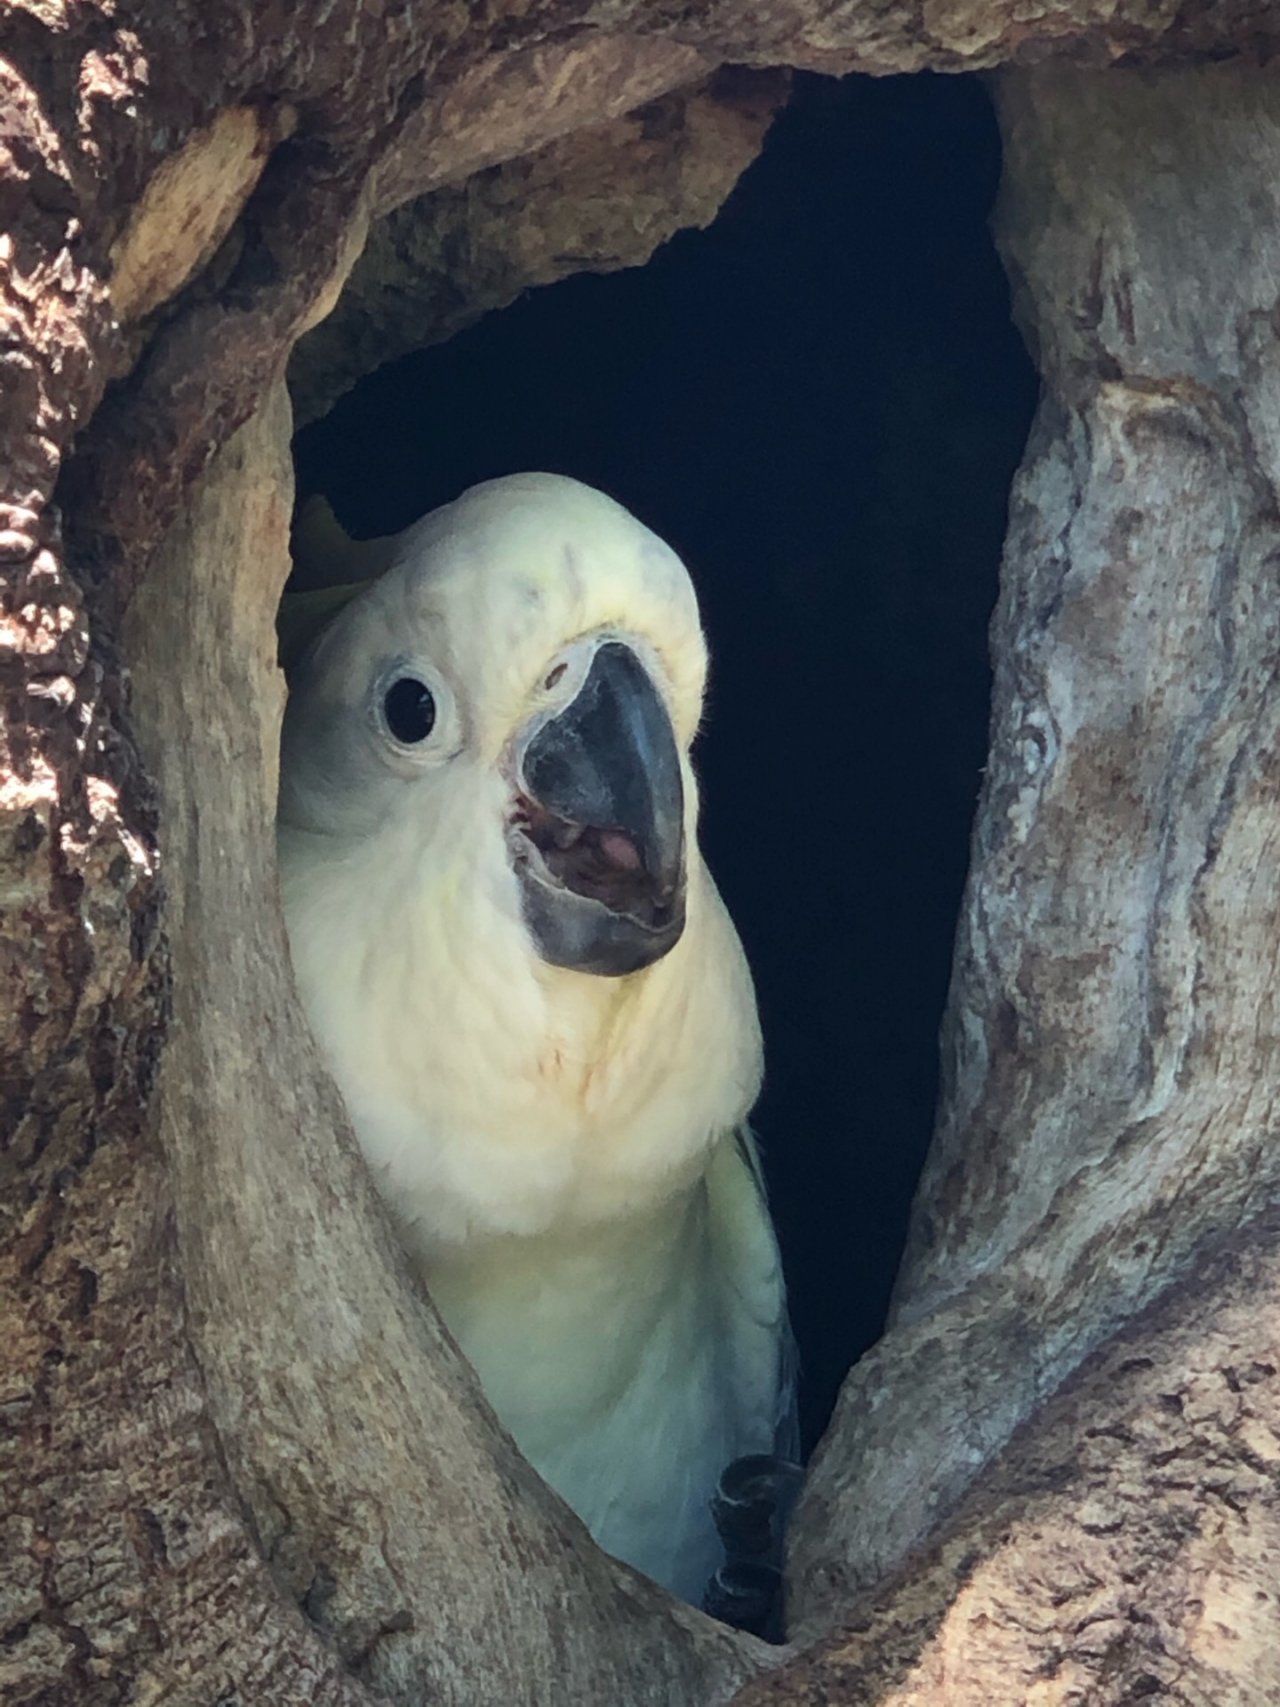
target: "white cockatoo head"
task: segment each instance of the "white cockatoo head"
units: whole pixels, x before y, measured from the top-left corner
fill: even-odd
[[[292,670],[281,752],[279,835],[283,894],[298,984],[371,1160],[399,1190],[419,1181],[412,1216],[442,1232],[466,1223],[513,1230],[551,1224],[572,1198],[588,1217],[666,1188],[751,1106],[761,1075],[754,997],[736,936],[697,851],[697,786],[688,756],[701,713],[707,662],[693,587],[677,554],[609,497],[565,477],[526,473],[479,485],[394,538],[368,547],[384,571],[341,610]]]
[[[339,843],[403,845],[403,857],[424,867],[429,894],[439,873],[462,861],[480,881],[493,908],[551,964],[594,975],[625,975],[649,965],[674,947],[684,928],[688,860],[696,855],[696,789],[687,754],[700,716],[707,658],[691,583],[676,553],[606,496],[567,478],[529,473],[480,485],[399,536],[386,571],[322,634],[294,675],[283,740],[281,822]]]

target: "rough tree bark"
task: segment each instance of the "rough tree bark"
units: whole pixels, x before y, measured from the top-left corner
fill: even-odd
[[[583,271],[605,271],[642,264],[675,228],[705,227],[758,151],[770,121],[787,96],[788,79],[778,72],[729,69],[703,84],[636,105],[631,100],[656,72],[664,81],[684,70],[685,60],[642,58],[609,105],[628,103],[622,115],[572,131],[500,165],[475,170],[408,201],[377,222],[332,314],[302,340],[289,367],[289,388],[297,426],[305,425],[374,368],[410,350],[444,340],[528,288]],[[616,55],[619,45],[606,38],[591,50],[598,60],[606,46]],[[547,124],[559,121],[553,105]]]
[[[930,1539],[842,1617],[837,1628],[787,1666],[742,1690],[734,1707],[988,1707],[1130,1707],[1149,1699],[1192,1707],[1266,1707],[1280,1696],[1277,1571],[1280,1566],[1280,1381],[1276,1353],[1280,1274],[1280,1218],[1272,1208],[1207,1253],[1154,1307],[1136,1317],[1041,1408]]]
[[[278,383],[296,338],[329,307],[374,215],[739,63],[835,70],[963,69],[1058,47],[1095,59],[1266,46],[1270,6],[1059,0],[1028,21],[1017,0],[490,7],[343,0],[22,4],[4,7],[0,401],[0,961],[6,984],[1,1037],[0,1696],[12,1702],[722,1701],[767,1657],[601,1557],[505,1441],[391,1244],[288,991],[268,835],[279,702],[271,615],[286,569],[288,419]],[[1019,495],[995,637],[999,673],[994,743],[950,1019],[951,1086],[892,1334],[851,1384],[798,1527],[797,1609],[828,1623],[950,1510],[949,1527],[838,1639],[762,1684],[779,1700],[937,1700],[953,1664],[990,1699],[1129,1699],[1169,1680],[1189,1700],[1265,1700],[1278,1630],[1261,1579],[1272,1553],[1276,1396],[1263,1304],[1275,1295],[1272,1222],[1233,1231],[1272,1188],[1266,1142],[1272,1079],[1265,982],[1247,960],[1275,940],[1267,841],[1272,652],[1273,298],[1266,293],[1277,131],[1266,83],[1221,67],[1178,76],[1020,74],[1005,90],[1011,169],[1004,228],[1051,386]],[[1182,1286],[1033,1417],[1042,1395],[1165,1284]],[[1087,1587],[1128,1573],[1129,1600]],[[965,1492],[1020,1423],[1020,1440]],[[1214,1236],[1239,1243],[1191,1265]]]
[[[796,1611],[817,1623],[894,1566],[1069,1369],[1179,1274],[1203,1242],[1237,1227],[1276,1193],[1277,1037],[1270,982],[1280,928],[1275,769],[1280,732],[1280,614],[1275,599],[1280,363],[1276,338],[1280,91],[1264,70],[1218,67],[1147,74],[1008,74],[1000,84],[1007,171],[996,223],[1045,379],[1043,401],[1016,487],[992,649],[996,667],[991,746],[945,1028],[943,1104],[886,1337],[846,1383],[830,1447],[814,1474],[796,1560]]]

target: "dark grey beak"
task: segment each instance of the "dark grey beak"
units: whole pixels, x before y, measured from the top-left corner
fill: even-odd
[[[683,931],[685,890],[682,783],[679,752],[669,717],[658,691],[636,654],[620,641],[599,646],[578,696],[561,712],[539,728],[518,758],[515,857],[526,921],[544,959],[552,964],[604,976],[621,976],[654,963],[674,946]]]

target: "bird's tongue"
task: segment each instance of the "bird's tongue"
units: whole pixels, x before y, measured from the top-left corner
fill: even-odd
[[[623,906],[632,898],[636,884],[645,882],[643,859],[635,842],[626,832],[616,828],[575,827],[575,833],[568,843],[560,842],[543,852],[547,864],[560,880],[581,893],[591,894],[613,906]]]
[[[613,882],[644,876],[643,860],[635,840],[626,832],[616,827],[584,826],[562,818],[526,796],[520,800],[519,819],[530,838],[541,851],[549,869],[569,887],[609,900],[617,898],[600,891]]]
[[[605,861],[624,871],[640,871],[642,863],[638,850],[633,840],[625,832],[615,829],[603,829],[596,834],[596,842],[599,852]]]

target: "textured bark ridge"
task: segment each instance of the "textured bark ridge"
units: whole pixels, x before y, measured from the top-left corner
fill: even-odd
[[[277,386],[296,339],[330,307],[374,216],[595,124],[635,141],[631,109],[705,82],[724,63],[837,71],[972,68],[1060,51],[1092,62],[1261,49],[1280,35],[1274,7],[1253,1],[1053,0],[1029,19],[1019,0],[442,5],[346,0],[283,7],[258,0],[35,1],[5,8],[0,165],[0,1186],[0,1696],[15,1703],[717,1702],[760,1667],[762,1654],[604,1560],[516,1457],[393,1251],[286,986],[269,842],[279,684],[272,667],[271,611],[285,572],[287,418]],[[863,1618],[863,1657],[915,1617],[916,1645],[990,1627],[1042,1513],[1069,1561],[1026,1574],[1008,1646],[971,1674],[990,1699],[1035,1699],[1073,1585],[1124,1573],[1185,1598],[1151,1625],[1205,1701],[1268,1700],[1277,1641],[1271,1581],[1272,1364],[1239,1289],[1270,1305],[1269,1231],[1198,1271],[1138,1349],[1095,1364],[985,1480],[964,1486],[1069,1368],[1271,1189],[1269,955],[1273,609],[1275,115],[1266,81],[1221,68],[1170,76],[1028,74],[1005,88],[1011,171],[1003,226],[1051,387],[1019,493],[999,617],[996,738],[954,988],[947,1111],[890,1340],[854,1379],[798,1527],[797,1607],[832,1614],[953,1506],[950,1531]],[[1143,1417],[1161,1422],[1162,1476],[1143,1480],[1125,1445]],[[775,1699],[821,1699],[822,1673],[779,1672]],[[1133,1641],[1140,1600],[1085,1609]],[[669,106],[693,137],[722,85]],[[1134,1557],[1108,1528],[1131,1487]],[[1166,1678],[1155,1659],[1127,1673],[1130,1700]],[[1066,1678],[1106,1679],[1079,1639]],[[730,167],[670,217],[711,206]],[[1076,1477],[1053,1468],[1087,1428]]]
[[[843,1619],[837,1631],[781,1670],[743,1689],[734,1707],[984,1707],[993,1702],[1020,1707],[1128,1707],[1149,1699],[1205,1707],[1263,1707],[1280,1697],[1277,1578],[1280,1561],[1280,1384],[1274,1327],[1280,1298],[1280,1219],[1270,1210],[1194,1267],[1189,1278],[1086,1363],[1069,1387],[1046,1403],[933,1539]]]
[[[375,225],[334,312],[299,345],[288,375],[299,426],[320,413],[361,377],[400,354],[447,338],[489,310],[510,303],[522,290],[582,271],[608,271],[641,264],[677,228],[707,226],[761,145],[767,126],[787,94],[787,79],[776,72],[721,72],[710,84],[665,95],[606,123],[586,125],[534,152],[408,202]],[[688,74],[685,57],[640,60],[648,81]],[[626,100],[638,85],[634,74],[617,99]]]
[[[1276,420],[1280,419],[1276,302],[1280,93],[1267,74],[1228,67],[1144,75],[1008,74],[1000,85],[1008,168],[997,224],[1047,389],[1016,490],[993,642],[996,676],[991,749],[944,1033],[944,1103],[886,1338],[850,1379],[798,1528],[796,1606],[805,1618],[821,1617],[893,1568],[1067,1371],[1183,1270],[1202,1241],[1237,1226],[1276,1193],[1277,1050],[1271,967],[1280,930],[1275,761],[1280,735]]]

